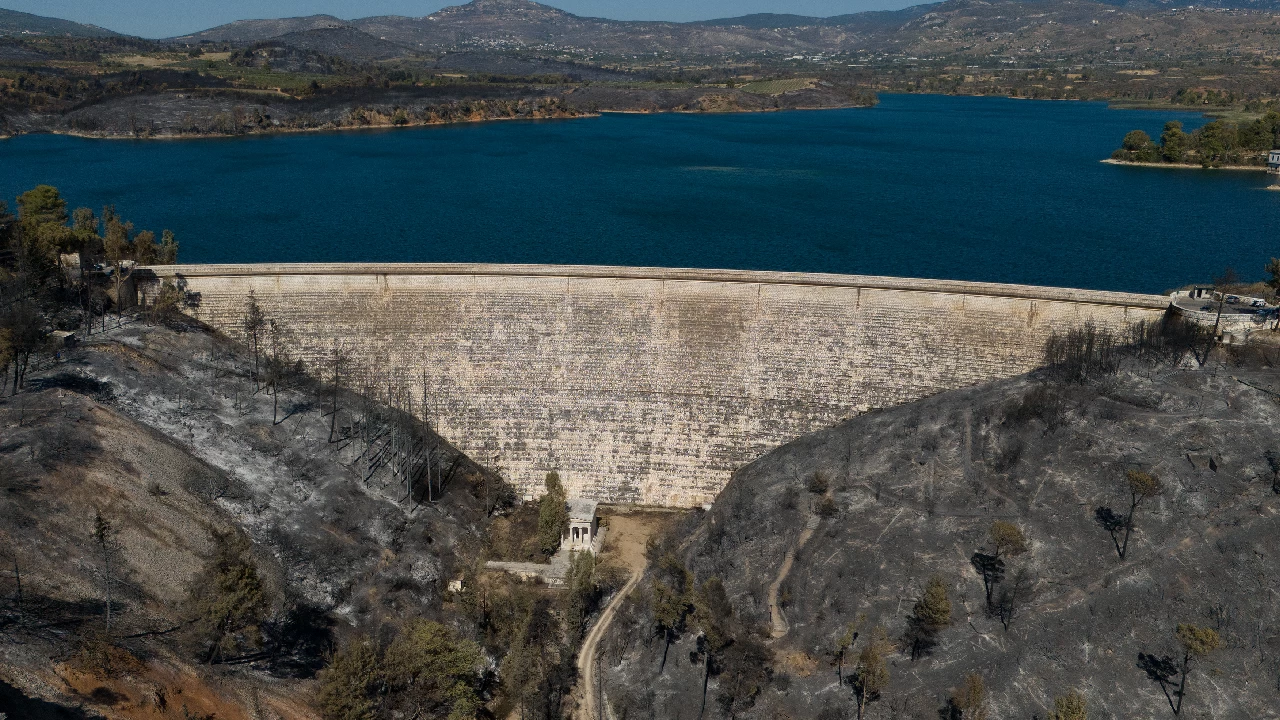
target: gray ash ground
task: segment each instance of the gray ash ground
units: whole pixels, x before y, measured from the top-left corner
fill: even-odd
[[[1137,665],[1138,654],[1176,655],[1175,625],[1192,623],[1217,629],[1226,645],[1194,668],[1181,718],[1280,718],[1280,499],[1266,451],[1280,449],[1280,375],[1270,362],[1219,357],[1203,368],[1189,362],[1130,362],[1115,376],[1080,386],[1044,375],[1020,377],[861,416],[834,428],[800,438],[739,471],[708,513],[700,513],[678,533],[685,561],[699,581],[721,577],[738,616],[768,635],[767,588],[804,527],[815,498],[805,487],[815,471],[830,476],[837,508],[799,552],[781,591],[790,632],[768,643],[774,658],[773,677],[744,718],[855,718],[852,689],[839,683],[828,653],[843,628],[862,614],[898,644],[889,657],[891,681],[869,718],[937,718],[948,695],[972,671],[985,677],[993,720],[1047,718],[1055,697],[1075,687],[1085,694],[1091,720],[1173,717],[1164,695]],[[704,668],[689,661],[696,633],[685,632],[660,675],[661,642],[653,633],[648,591],[637,593],[612,627],[603,655],[605,690],[618,718],[691,718],[697,715]],[[1033,580],[1031,598],[1006,629],[986,612],[983,584],[969,557],[987,544],[987,529],[997,518],[1018,524],[1030,538],[1030,552],[1010,560],[1009,575],[1023,567]],[[954,605],[954,620],[930,654],[913,662],[901,638],[914,602],[934,574],[944,579]],[[1135,467],[1161,476],[1166,493],[1140,508],[1129,557],[1121,561],[1109,534],[1094,519],[1099,505],[1126,511],[1125,471]],[[711,678],[707,716],[716,718],[719,681]]]
[[[196,327],[177,330],[136,322],[95,336],[33,373],[24,392],[0,399],[0,552],[7,571],[14,562],[22,567],[23,604],[11,603],[17,588],[9,571],[0,580],[0,680],[31,700],[106,710],[113,703],[146,703],[154,689],[195,688],[194,676],[228,698],[259,690],[293,704],[308,704],[291,678],[311,676],[338,639],[408,617],[439,618],[447,581],[478,554],[501,480],[431,433],[437,476],[447,478],[442,495],[426,503],[420,484],[412,498],[389,463],[366,480],[359,441],[330,442],[329,392],[303,380],[280,392],[278,422],[273,419],[273,399],[250,380],[251,361],[233,343]],[[185,670],[180,638],[188,589],[212,548],[214,531],[247,535],[273,607],[264,656],[233,666]],[[148,673],[129,687],[111,686],[131,699],[103,703],[68,686],[56,671],[96,630],[105,608],[103,563],[92,537],[96,512],[116,528],[115,633],[124,647],[150,662]],[[339,432],[375,403],[344,392],[340,397]]]

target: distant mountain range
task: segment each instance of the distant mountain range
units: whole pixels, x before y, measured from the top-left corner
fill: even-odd
[[[687,23],[613,20],[583,17],[528,0],[476,0],[422,17],[382,16],[347,21],[329,15],[240,21],[167,40],[176,43],[221,42],[246,45],[270,40],[318,51],[366,60],[384,59],[414,52],[497,51],[571,52],[577,55],[640,56],[654,53],[721,57],[756,54],[805,54],[858,51],[927,56],[953,55],[996,56],[1083,54],[1087,56],[1176,57],[1187,52],[1254,52],[1269,56],[1280,53],[1280,38],[1274,32],[1276,18],[1258,13],[1280,11],[1280,0],[1208,0],[1189,10],[1185,3],[1168,0],[950,0],[893,11],[866,12],[823,18],[768,13]],[[33,33],[90,36],[115,35],[101,28],[0,10],[0,34]]]
[[[775,52],[812,51],[838,44],[851,25],[863,31],[896,27],[928,11],[929,4],[894,12],[869,12],[824,19],[790,15],[760,14],[716,21],[683,23],[615,20],[583,17],[527,0],[475,0],[464,5],[448,7],[425,17],[381,16],[346,21],[326,15],[279,19],[239,21],[168,40],[185,43],[208,42],[255,43],[292,34],[341,28],[417,51],[474,50],[565,49],[616,54],[667,52],[719,55],[741,52]]]
[[[1265,53],[1280,51],[1276,35],[1254,33],[1261,20],[1254,11],[1280,10],[1280,0],[1212,0],[1191,11],[1171,0],[1098,2],[1091,0],[950,0],[893,11],[866,12],[823,18],[776,14],[759,14],[689,23],[625,21],[583,17],[528,0],[476,0],[422,17],[382,16],[345,21],[329,16],[236,22],[172,40],[188,43],[203,41],[251,43],[299,32],[343,28],[418,52],[468,51],[552,51],[619,56],[662,54],[724,56],[760,54],[805,54],[858,51],[931,56],[935,55],[1124,54],[1135,56],[1175,56],[1181,53],[1256,48]]]

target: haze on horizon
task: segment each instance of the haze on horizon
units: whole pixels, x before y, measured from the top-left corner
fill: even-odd
[[[6,0],[0,7],[50,17],[97,25],[117,32],[149,38],[175,37],[239,20],[290,17],[327,14],[347,20],[382,15],[425,16],[447,6],[464,4],[467,0],[227,0],[219,2],[200,0],[179,4],[169,0]],[[578,15],[623,20],[659,20],[685,22],[763,13],[792,14],[823,17],[873,10],[891,10],[919,4],[919,0],[537,0]]]

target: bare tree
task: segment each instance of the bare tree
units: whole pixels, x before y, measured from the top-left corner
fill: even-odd
[[[16,546],[9,537],[5,535],[8,544],[11,548],[12,572],[16,584],[14,599],[14,606],[21,609],[23,599],[22,594],[22,582],[20,564],[19,558]]]
[[[1035,581],[1034,577],[1024,568],[1020,568],[1015,571],[1011,582],[1003,584],[995,600],[995,614],[1007,632],[1013,620],[1028,603],[1031,599]]]
[[[115,578],[115,571],[113,567],[113,561],[116,550],[115,546],[118,530],[102,514],[100,510],[95,510],[92,537],[99,550],[101,557],[105,599],[105,621],[107,635],[111,633],[112,619],[113,589]]]
[[[349,352],[345,343],[335,340],[330,356],[330,366],[332,370],[331,399],[329,441],[331,443],[335,442],[336,423],[339,411],[338,400],[344,371],[349,362]]]
[[[258,388],[259,370],[259,362],[261,351],[261,338],[267,324],[267,319],[256,299],[255,293],[251,289],[246,302],[245,312],[241,320],[241,328],[244,333],[245,341],[253,354],[253,370],[252,374],[255,384],[255,392]]]

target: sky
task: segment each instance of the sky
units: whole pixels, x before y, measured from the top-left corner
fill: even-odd
[[[347,19],[380,15],[424,16],[448,5],[464,4],[465,0],[24,0],[0,0],[2,8],[98,25],[118,32],[152,38],[178,36],[237,20],[327,14]],[[822,17],[869,10],[898,9],[924,0],[544,0],[546,4],[580,15],[625,20],[654,20],[687,21],[729,17],[762,12],[787,13]]]

